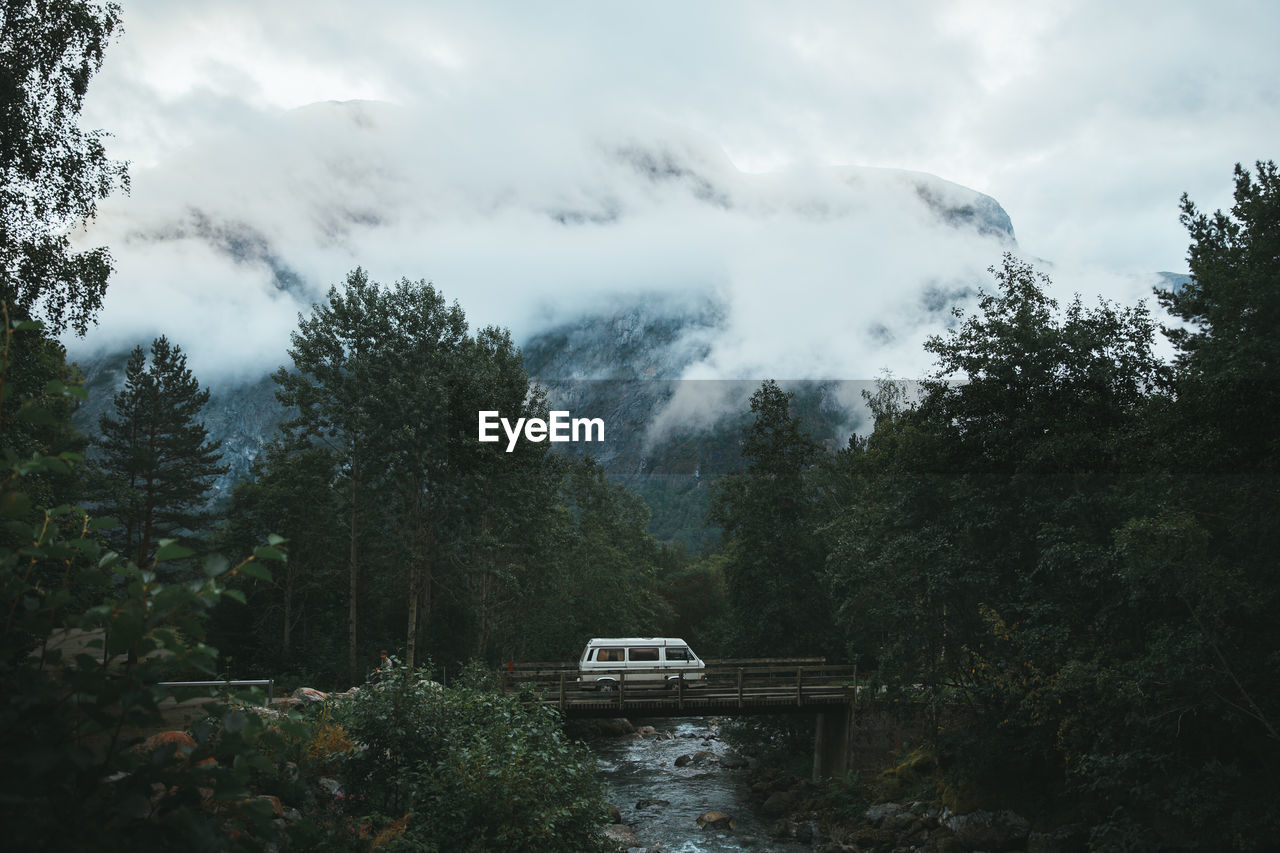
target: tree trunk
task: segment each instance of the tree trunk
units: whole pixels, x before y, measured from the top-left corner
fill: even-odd
[[[424,485],[416,482],[413,487],[411,504],[413,536],[409,571],[408,616],[405,661],[408,668],[414,668],[416,659],[416,639],[420,621],[424,621],[429,611],[423,607],[420,615],[419,601],[423,598],[424,584],[429,587],[430,581],[430,570],[424,531],[422,497]]]
[[[150,549],[154,523],[156,451],[158,404],[152,407],[149,421],[147,467],[145,476],[144,503],[144,513],[139,534],[139,549],[137,561],[138,568],[145,568],[146,558]]]
[[[420,574],[416,561],[411,561],[409,568],[409,580],[408,621],[406,639],[405,664],[411,670],[415,665],[416,639],[418,620],[418,603],[420,595]]]
[[[284,659],[288,660],[291,655],[292,609],[294,578],[294,571],[293,564],[286,562],[284,597],[284,620],[282,636],[282,650]]]
[[[487,568],[481,570],[476,645],[474,652],[476,659],[480,660],[484,658],[484,650],[487,643],[488,623],[488,598],[490,574]]]
[[[144,507],[142,520],[140,524],[138,552],[136,562],[139,568],[145,568],[147,556],[151,546],[154,518],[155,500],[154,496],[155,486],[153,473],[149,471],[146,478],[143,494]]]
[[[358,519],[357,515],[359,484],[359,470],[358,457],[353,452],[349,566],[348,657],[348,667],[349,677],[353,685],[359,678],[357,655],[357,637],[358,615],[357,601],[358,589],[358,547],[357,543]]]

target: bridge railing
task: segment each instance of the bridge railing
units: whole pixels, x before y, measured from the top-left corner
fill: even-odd
[[[626,706],[627,700],[652,702],[662,700],[683,708],[686,699],[710,701],[742,707],[750,703],[794,704],[801,707],[807,701],[822,701],[855,696],[857,671],[855,666],[826,664],[820,659],[801,659],[739,659],[709,662],[704,670],[688,670],[683,674],[671,668],[633,668],[610,670],[593,669],[581,676],[577,663],[540,663],[509,667],[503,671],[504,687],[515,690],[527,684],[546,701],[562,707],[608,704],[621,708]]]

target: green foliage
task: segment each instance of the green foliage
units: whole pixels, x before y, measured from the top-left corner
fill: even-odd
[[[290,563],[269,587],[255,586],[266,606],[256,613],[221,612],[215,630],[220,646],[253,668],[307,670],[338,684],[344,669],[357,670],[381,649],[398,650],[410,665],[422,646],[451,668],[467,660],[558,660],[573,656],[591,634],[656,634],[670,616],[658,578],[668,568],[678,572],[676,552],[663,550],[646,531],[649,516],[643,503],[590,460],[568,462],[547,453],[547,445],[522,442],[509,454],[503,444],[476,441],[476,412],[494,409],[509,419],[547,415],[543,393],[531,385],[508,333],[491,327],[469,334],[462,311],[427,283],[403,281],[383,289],[357,269],[301,322],[293,338],[294,369],[276,373],[280,399],[297,413],[253,469],[254,481],[238,488],[221,542],[238,553],[270,531],[280,531],[294,544]]]
[[[103,131],[82,131],[76,123],[91,76],[100,69],[105,49],[120,26],[120,6],[67,0],[7,2],[0,16],[0,215],[0,298],[15,319],[42,318],[54,335],[68,328],[83,336],[101,306],[112,262],[105,248],[73,252],[69,235],[73,227],[93,218],[97,202],[118,185],[128,186],[125,165],[106,159]]]
[[[190,555],[174,542],[162,542],[154,561],[145,570],[107,549],[98,536],[111,522],[92,518],[73,505],[45,507],[35,503],[26,487],[29,478],[79,465],[77,453],[17,455],[4,433],[6,465],[0,491],[7,543],[0,550],[0,598],[6,626],[0,636],[0,689],[6,700],[0,712],[0,815],[15,849],[249,849],[258,845],[234,841],[237,836],[267,841],[276,836],[269,814],[248,801],[256,763],[248,753],[262,730],[241,712],[230,712],[219,726],[206,726],[194,741],[183,737],[153,747],[139,748],[139,733],[162,727],[161,705],[173,692],[158,683],[171,677],[213,672],[215,651],[203,643],[204,616],[227,592],[225,583],[237,574],[258,569],[211,558],[202,579],[172,584],[159,580],[160,563]],[[0,374],[1,383],[12,355],[7,334]],[[41,403],[12,397],[8,403],[35,407]],[[66,387],[57,393],[74,396]]]
[[[606,813],[592,758],[584,746],[569,741],[553,712],[509,696],[467,686],[446,689],[428,680],[426,670],[393,665],[341,706],[339,719],[361,748],[344,762],[343,779],[362,799],[349,801],[352,814],[370,816],[381,826],[398,820],[402,849],[464,851],[604,851],[610,849],[597,833]]]
[[[4,446],[17,459],[28,459],[37,453],[44,457],[57,457],[62,453],[82,454],[87,442],[70,424],[71,413],[83,398],[78,370],[66,363],[64,346],[45,333],[39,323],[32,321],[11,321],[7,305],[0,305],[0,315],[4,321],[4,350],[10,354],[7,369],[0,379],[0,432],[4,437]],[[24,480],[24,492],[34,503],[49,506],[79,501],[83,481],[82,470],[75,466],[56,466],[56,470],[29,471]]]
[[[150,560],[158,540],[192,534],[206,520],[200,510],[214,479],[228,469],[220,464],[220,442],[209,442],[207,430],[198,417],[210,398],[186,366],[186,355],[163,335],[152,342],[149,362],[141,346],[134,348],[126,367],[124,388],[114,396],[112,414],[103,414],[100,421],[101,436],[96,445],[98,455],[93,490],[103,512],[122,521],[118,532],[110,536],[113,546],[141,565]]]
[[[815,720],[811,715],[786,715],[745,716],[726,720],[720,731],[726,741],[742,751],[758,756],[770,761],[783,761],[797,756],[802,763],[795,768],[798,776],[807,776],[811,767]]]
[[[828,577],[852,651],[889,689],[918,702],[932,698],[942,710],[965,704],[964,724],[941,732],[937,745],[953,807],[1013,807],[1046,820],[1086,820],[1100,849],[1139,849],[1179,842],[1203,849],[1261,849],[1273,835],[1274,764],[1280,757],[1274,672],[1280,641],[1273,616],[1277,601],[1274,382],[1257,371],[1274,348],[1274,324],[1265,322],[1276,294],[1273,234],[1280,204],[1274,167],[1267,163],[1256,182],[1238,170],[1235,218],[1200,216],[1184,201],[1184,220],[1192,234],[1192,286],[1161,298],[1191,325],[1171,334],[1181,353],[1172,372],[1153,355],[1154,326],[1142,308],[1058,306],[1043,293],[1047,279],[1011,256],[994,272],[1000,289],[980,296],[978,311],[927,344],[938,364],[915,403],[887,381],[870,400],[876,429],[838,456],[825,486],[835,508],[822,530],[830,549]]]
[[[747,465],[743,471],[725,475],[716,484],[710,519],[724,530],[727,539],[724,572],[733,621],[739,632],[735,644],[738,654],[770,657],[824,654],[836,650],[826,595],[819,578],[827,555],[822,541],[810,534],[816,522],[814,497],[808,477],[817,461],[818,447],[804,432],[789,407],[790,396],[769,380],[750,398],[754,420],[744,433],[742,453]]]
[[[703,658],[734,657],[732,639],[734,632],[725,576],[727,559],[724,555],[716,553],[690,564],[680,560],[665,570],[660,577],[662,595],[671,606],[671,616],[664,624],[662,635],[683,637]]]
[[[286,531],[290,541],[289,560],[274,573],[271,582],[247,579],[236,585],[254,599],[254,608],[222,608],[209,628],[214,644],[235,657],[245,675],[286,679],[290,673],[306,676],[297,681],[298,686],[319,686],[339,683],[339,674],[343,672],[345,615],[340,605],[346,592],[345,533],[335,521],[342,513],[342,497],[331,488],[334,465],[330,451],[322,446],[291,449],[281,442],[272,442],[255,462],[249,480],[236,485],[228,518],[215,534],[218,548],[228,553],[248,553],[274,531]]]
[[[906,802],[917,800],[929,801],[936,798],[937,774],[938,764],[936,755],[927,747],[918,747],[909,750],[899,757],[893,765],[882,771],[876,779],[875,794],[881,801]]]
[[[507,332],[489,327],[469,335],[463,311],[427,283],[404,280],[383,289],[357,268],[300,322],[292,340],[293,369],[277,372],[278,397],[297,412],[260,475],[294,491],[273,490],[298,528],[315,518],[345,532],[345,543],[307,571],[332,576],[341,553],[345,575],[347,669],[352,677],[375,648],[402,647],[410,664],[424,638],[439,652],[459,661],[476,655],[496,656],[510,625],[508,607],[515,575],[529,565],[536,540],[535,520],[546,513],[558,474],[545,460],[546,446],[525,443],[509,455],[500,446],[475,441],[476,411],[498,410],[508,417],[530,416],[544,410],[540,395],[531,392],[517,352]],[[327,464],[337,503],[276,473],[296,464],[289,457],[310,452],[310,464]],[[244,494],[234,516],[255,511]],[[284,609],[293,611],[292,587],[285,583]],[[366,565],[394,565],[398,571],[365,572]],[[395,520],[390,533],[381,521]]]

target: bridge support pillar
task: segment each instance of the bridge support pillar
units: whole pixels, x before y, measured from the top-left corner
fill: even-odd
[[[844,775],[848,768],[848,756],[850,740],[850,729],[852,721],[852,705],[847,705],[838,710],[831,709],[818,713],[815,736],[813,771],[813,781]]]

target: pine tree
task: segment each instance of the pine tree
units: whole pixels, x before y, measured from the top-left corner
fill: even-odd
[[[210,398],[186,366],[186,355],[163,335],[152,342],[149,362],[141,346],[135,348],[127,364],[125,386],[113,399],[113,413],[101,416],[97,487],[103,508],[122,522],[114,546],[141,566],[146,564],[161,538],[173,538],[198,528],[205,515],[200,511],[215,478],[228,470],[220,465],[220,442],[209,441],[207,430],[197,417]]]
[[[725,476],[717,483],[709,519],[723,528],[728,556],[725,567],[728,597],[739,628],[738,653],[776,656],[788,654],[809,655],[838,651],[820,575],[826,556],[823,544],[812,533],[812,498],[807,478],[819,457],[820,448],[810,439],[791,410],[791,394],[781,390],[775,381],[766,381],[751,397],[752,424],[744,431],[742,449],[745,469]]]

